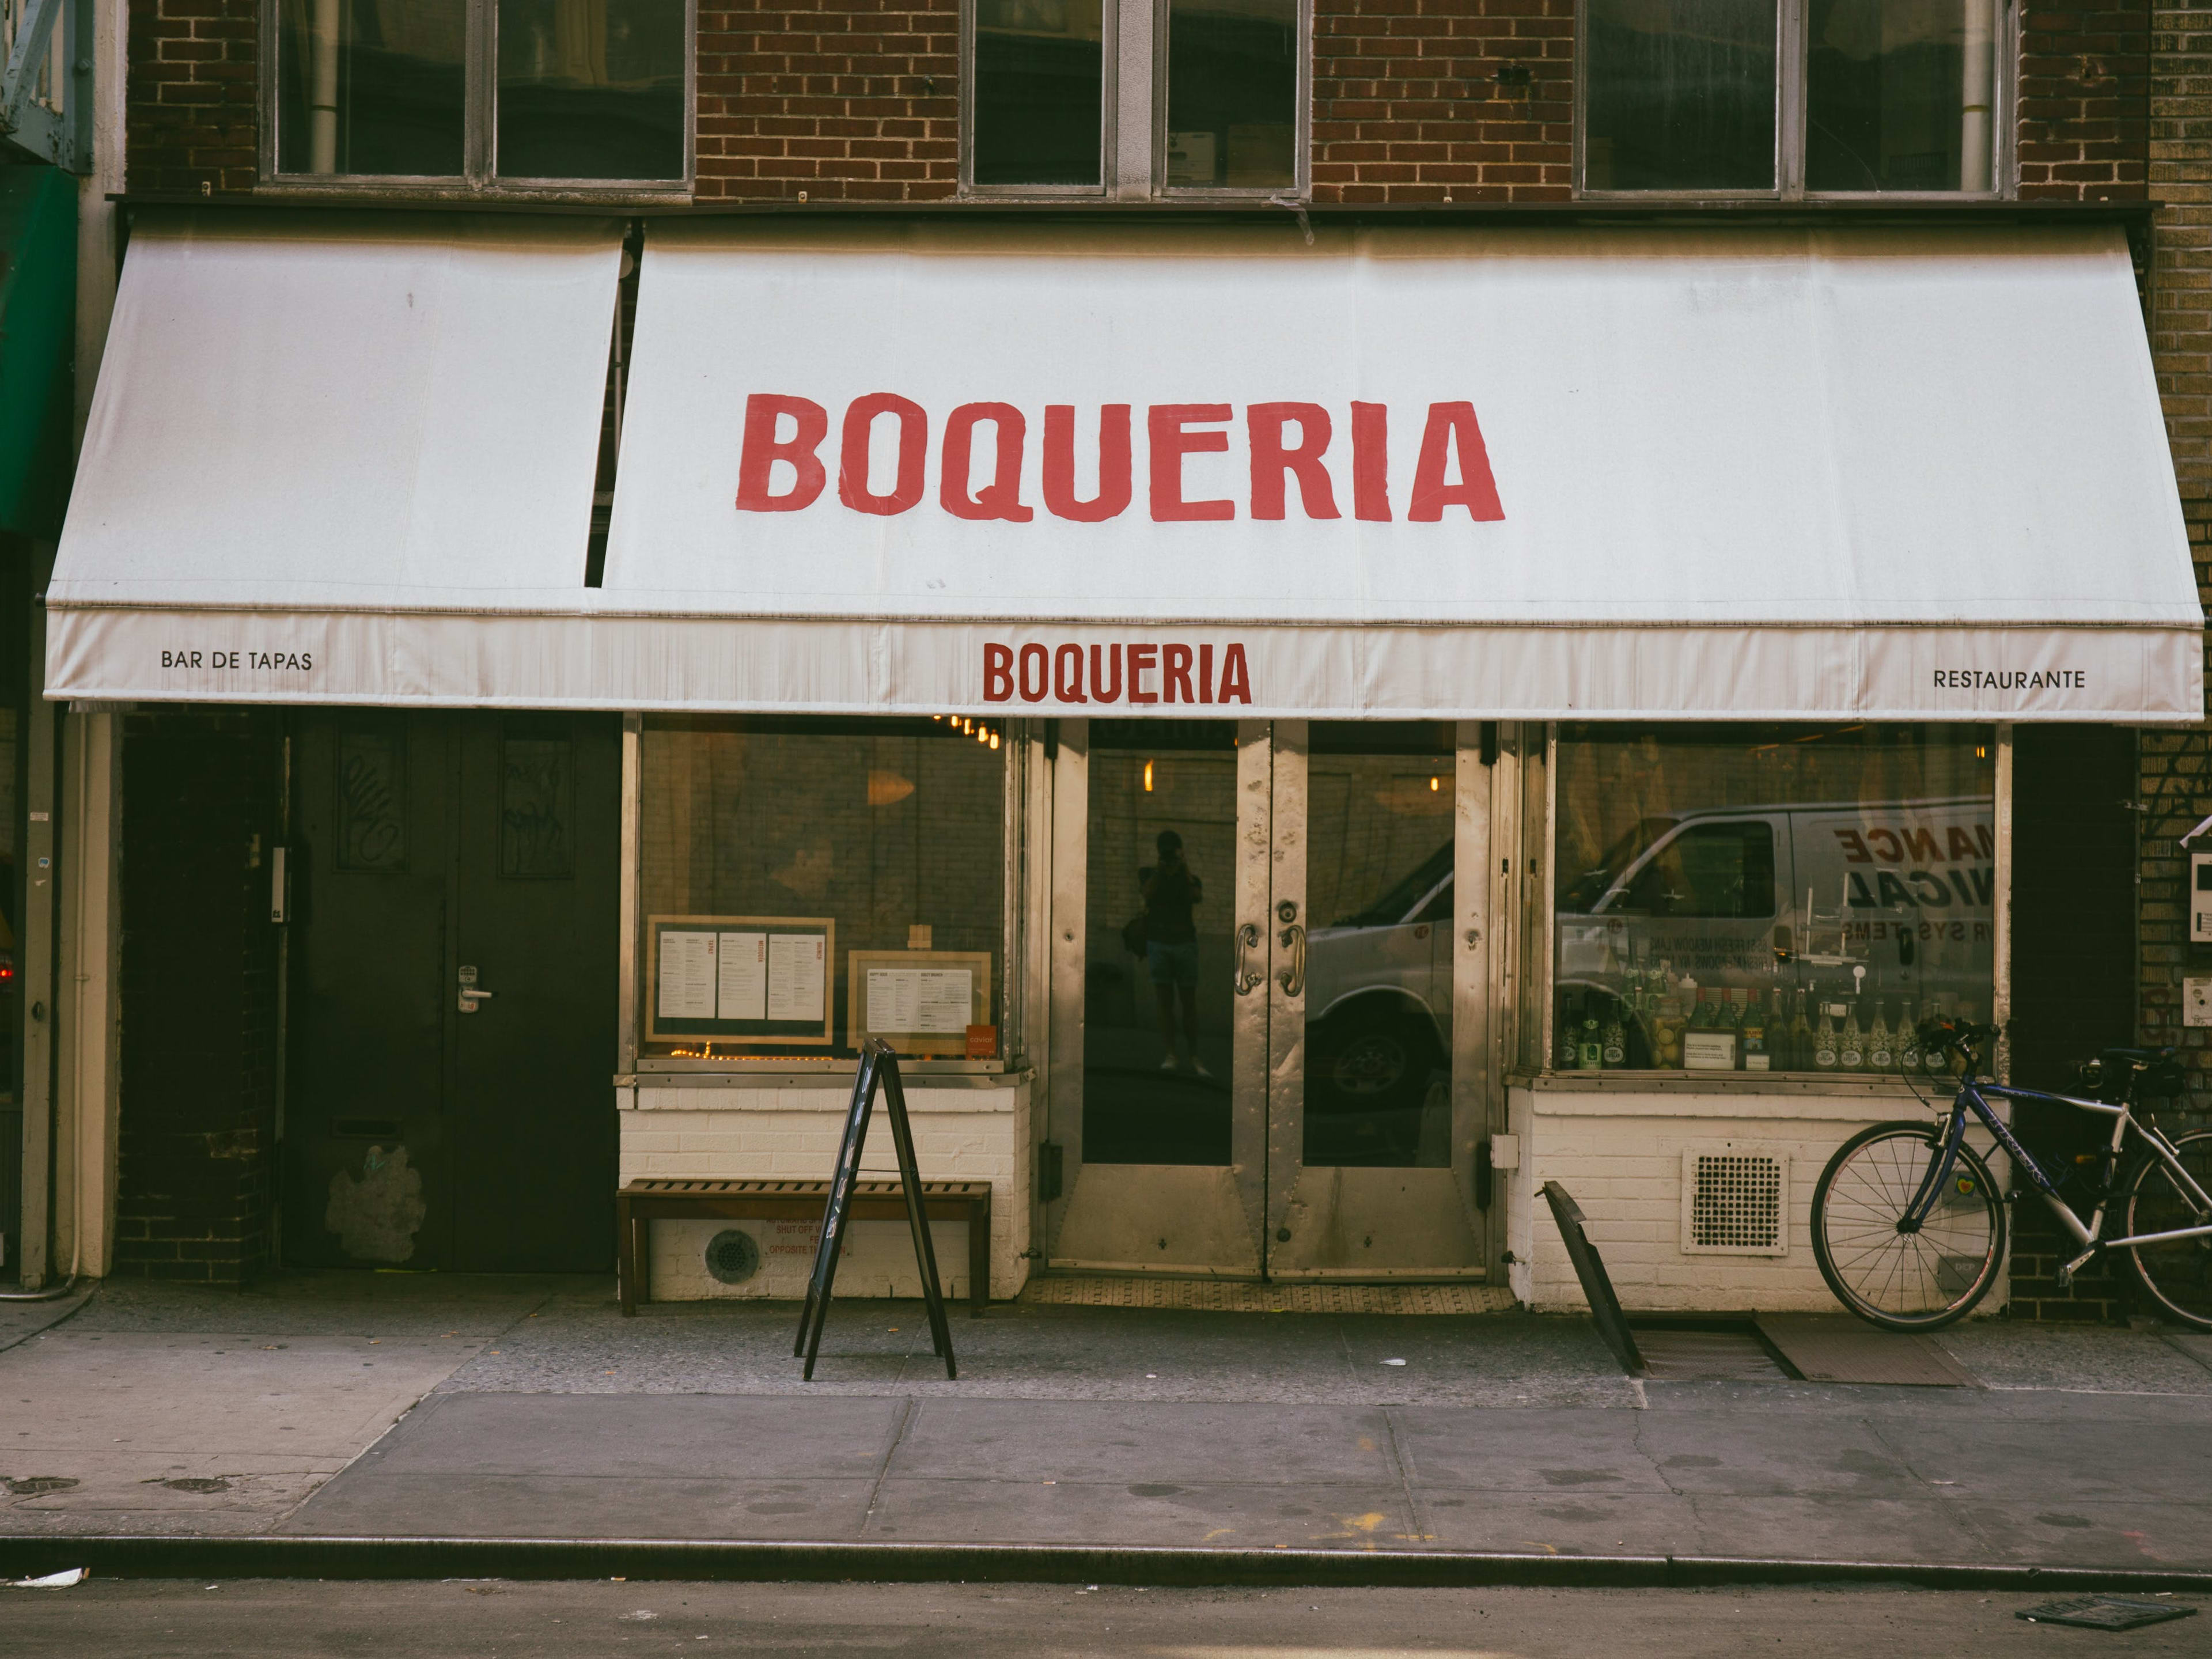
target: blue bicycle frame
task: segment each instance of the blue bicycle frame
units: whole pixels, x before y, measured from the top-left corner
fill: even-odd
[[[2212,1217],[2212,1197],[2188,1173],[2172,1143],[2154,1127],[2133,1119],[2130,1107],[1982,1082],[1970,1075],[1962,1079],[1950,1111],[1936,1127],[1942,1144],[1916,1194],[1899,1218],[1900,1230],[1916,1231],[1929,1216],[1954,1165],[1970,1117],[1982,1123],[2082,1249],[2080,1255],[2060,1268],[2056,1276],[2062,1286],[2100,1250],[2212,1236],[2212,1224],[2107,1240],[2100,1238],[2111,1194],[2102,1195],[2087,1224],[2059,1194],[2058,1186],[1990,1106],[1990,1099],[2058,1104],[2111,1117],[2114,1125],[2107,1153],[2118,1164],[2129,1127],[2134,1127],[2152,1154],[2163,1163],[2200,1215]]]

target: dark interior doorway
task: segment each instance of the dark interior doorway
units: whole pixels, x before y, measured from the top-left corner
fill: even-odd
[[[609,1083],[617,1054],[620,719],[609,715],[349,710],[301,715],[295,727],[292,920],[285,1138],[284,1256],[289,1266],[392,1266],[422,1270],[598,1272],[611,1265],[617,1133]]]

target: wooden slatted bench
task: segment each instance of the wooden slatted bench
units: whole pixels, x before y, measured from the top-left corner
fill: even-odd
[[[647,1178],[628,1182],[617,1194],[618,1257],[622,1312],[634,1316],[638,1301],[649,1299],[647,1222],[657,1219],[797,1219],[820,1222],[825,1206],[830,1182],[824,1180],[735,1180]],[[981,1181],[925,1181],[922,1185],[925,1214],[931,1219],[963,1219],[967,1222],[971,1316],[981,1317],[988,1301],[991,1182]],[[855,1184],[848,1213],[853,1219],[907,1219],[904,1186],[898,1179],[862,1179]]]

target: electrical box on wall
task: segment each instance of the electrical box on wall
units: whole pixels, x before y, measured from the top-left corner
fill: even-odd
[[[2212,945],[2212,853],[2193,853],[2191,856],[2190,908],[2190,942],[2193,945]]]

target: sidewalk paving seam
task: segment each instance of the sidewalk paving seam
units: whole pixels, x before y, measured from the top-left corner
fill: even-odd
[[[1390,1455],[1406,1504],[1407,1522],[1415,1542],[1433,1542],[1436,1534],[1414,1487],[1398,1433],[1397,1407],[1387,1406],[1381,1408]]]
[[[912,1395],[901,1399],[899,1416],[878,1463],[861,1519],[860,1530],[864,1534],[871,1529],[878,1509],[884,1486],[889,1476],[890,1467],[919,1410],[918,1403]]]

